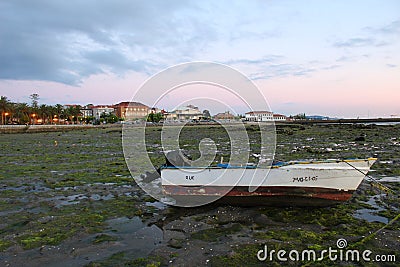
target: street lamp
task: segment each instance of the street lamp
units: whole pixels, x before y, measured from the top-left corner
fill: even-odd
[[[54,115],[53,122],[57,123],[58,121],[57,115]]]
[[[5,114],[5,122],[7,125],[7,116],[11,114],[7,112]]]
[[[32,124],[35,124],[35,119],[36,115],[34,112],[32,115],[31,113],[32,119]]]
[[[2,117],[3,123],[3,124],[7,124],[7,116],[10,114],[8,112],[5,112],[3,113],[4,117],[4,121],[3,119]]]

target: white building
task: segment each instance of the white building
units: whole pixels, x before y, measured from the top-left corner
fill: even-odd
[[[83,119],[84,118],[92,117],[93,115],[93,108],[92,110],[93,105],[91,104],[81,107],[80,111],[82,115]]]
[[[287,119],[288,118],[284,115],[280,114],[273,114],[273,117],[274,121],[286,121]]]
[[[273,113],[269,111],[253,111],[245,113],[245,120],[248,121],[254,121],[258,122],[267,121],[273,121]]]
[[[92,109],[93,115],[98,121],[103,113],[108,114],[114,113],[114,106],[100,105],[96,106],[93,106]]]

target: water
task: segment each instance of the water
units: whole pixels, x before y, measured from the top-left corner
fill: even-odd
[[[376,179],[380,182],[400,182],[400,176],[395,176],[391,177],[389,176],[385,176],[387,177],[383,177],[380,179]]]
[[[369,222],[381,222],[387,224],[389,221],[389,219],[385,217],[377,215],[378,212],[384,210],[376,201],[379,197],[383,197],[387,195],[384,194],[380,194],[382,195],[376,195],[371,197],[367,202],[363,202],[363,203],[368,204],[373,207],[371,209],[365,208],[355,211],[354,217],[359,219],[363,219]]]
[[[0,253],[0,266],[27,266],[27,259],[29,259],[29,266],[54,266],[58,267],[71,266],[83,266],[95,261],[103,260],[117,253],[123,252],[125,257],[132,259],[141,257],[145,257],[162,241],[163,233],[161,229],[154,225],[148,226],[138,217],[130,218],[122,217],[113,219],[107,221],[108,227],[104,232],[90,235],[82,234],[68,240],[57,246],[43,246],[40,248],[23,251],[19,250],[10,253],[3,257]],[[116,238],[116,241],[106,242],[95,244],[93,242],[98,235],[105,234]]]

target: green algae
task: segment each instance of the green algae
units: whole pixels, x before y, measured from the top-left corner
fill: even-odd
[[[107,242],[111,242],[119,240],[119,238],[115,236],[113,236],[106,234],[100,234],[95,237],[95,238],[92,242],[93,244],[97,244]]]
[[[164,259],[161,258],[156,256],[151,256],[146,258],[140,257],[135,259],[131,259],[127,257],[125,252],[120,252],[112,255],[104,260],[91,262],[88,264],[84,266],[89,267],[96,267],[117,266],[121,266],[144,267],[160,267]]]
[[[0,252],[4,251],[12,245],[13,244],[9,241],[0,239]]]
[[[235,223],[230,225],[224,226],[220,226],[213,228],[202,230],[196,232],[191,235],[192,238],[201,240],[209,242],[214,242],[219,240],[223,237],[239,232],[242,228],[242,224]]]

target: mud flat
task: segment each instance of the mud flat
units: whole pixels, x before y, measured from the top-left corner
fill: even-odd
[[[370,249],[374,255],[395,255],[398,264],[400,260],[400,222],[391,220],[399,215],[400,169],[400,125],[292,125],[277,125],[277,137],[276,160],[379,157],[379,161],[373,167],[371,175],[393,191],[389,194],[365,181],[349,202],[332,207],[311,209],[307,208],[245,207],[213,204],[197,208],[177,208],[164,205],[151,198],[137,186],[127,168],[121,146],[121,128],[99,128],[57,132],[0,134],[0,266],[125,266],[204,266],[281,266],[282,261],[260,262],[256,253],[266,245],[272,250],[311,249],[320,251],[329,247],[336,248],[336,241],[340,238],[346,238],[349,248],[361,250]],[[229,159],[230,145],[227,133],[221,128],[214,125],[184,127],[180,135],[180,146],[194,158],[199,157],[198,144],[202,138],[208,137],[215,140],[219,156]],[[163,163],[160,137],[161,127],[152,127],[146,130],[146,138],[152,161],[156,165]],[[259,130],[256,125],[249,125],[247,129],[251,145],[251,161],[257,161]],[[334,262],[325,259],[318,262],[290,262],[291,267],[306,264],[321,266],[345,265],[349,262]],[[377,266],[360,261],[349,265]],[[385,266],[397,266],[392,262],[387,262]]]

